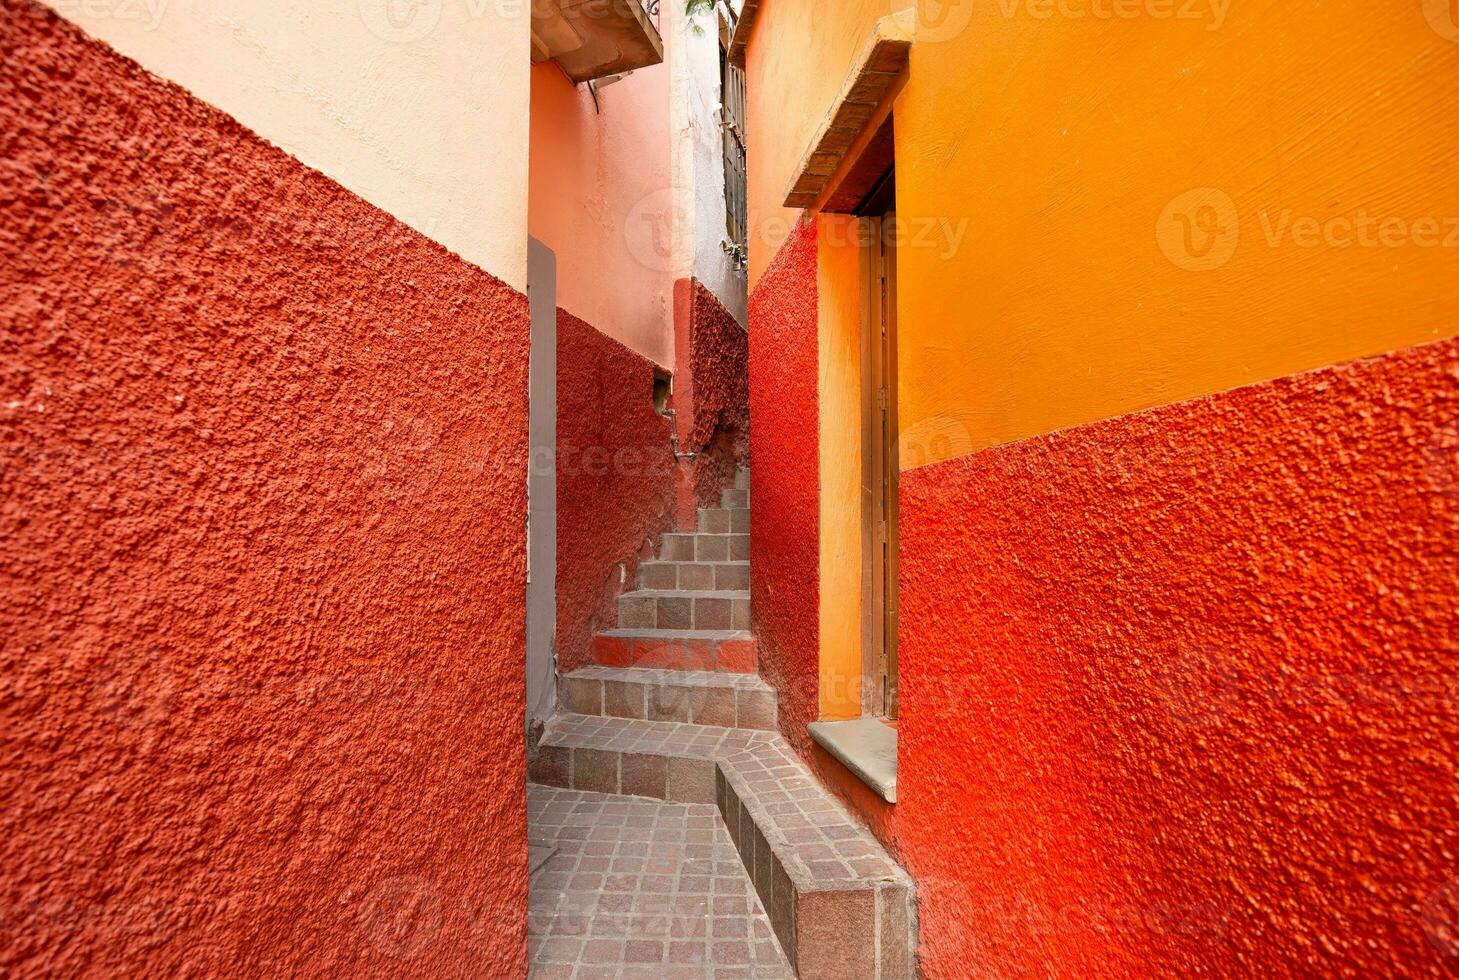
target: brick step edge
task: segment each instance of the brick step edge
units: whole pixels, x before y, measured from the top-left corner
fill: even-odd
[[[603,667],[636,668],[754,674],[758,671],[757,642],[749,631],[619,629],[600,632],[593,637],[591,651],[593,663]]]
[[[545,734],[531,766],[530,781],[552,786],[689,803],[714,803],[720,812],[784,950],[800,976],[910,980],[914,977],[917,925],[912,880],[817,782],[779,735],[705,726],[639,722],[557,715]]]
[[[755,674],[634,668],[611,668],[598,666],[583,668],[563,676],[559,682],[559,703],[575,714],[769,731],[777,729],[777,693]]]

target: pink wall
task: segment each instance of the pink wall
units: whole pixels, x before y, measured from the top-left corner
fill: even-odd
[[[220,115],[21,0],[2,0],[0,123],[6,190],[0,197],[0,389],[0,453],[0,617],[4,766],[0,770],[0,903],[6,923],[0,974],[524,975],[526,878],[522,673],[527,319],[525,297],[428,241]]]
[[[674,274],[672,201],[668,124],[669,74],[664,64],[643,69],[598,91],[598,110],[587,85],[576,87],[551,62],[533,66],[531,81],[531,134],[529,212],[529,233],[556,252],[558,264],[558,306],[662,367],[674,366],[672,305]]]

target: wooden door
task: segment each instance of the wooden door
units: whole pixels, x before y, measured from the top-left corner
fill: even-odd
[[[863,235],[866,276],[862,346],[863,364],[864,551],[863,710],[869,714],[895,719],[898,711],[898,653],[897,634],[899,603],[897,512],[898,490],[896,343],[896,211],[893,173],[888,174],[863,210]]]

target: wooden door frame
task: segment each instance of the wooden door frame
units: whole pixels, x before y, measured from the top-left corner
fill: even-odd
[[[897,718],[897,538],[898,430],[897,425],[896,314],[895,171],[888,171],[858,210],[861,250],[862,304],[860,347],[862,367],[862,711],[865,716]],[[885,541],[881,524],[879,497],[886,494]]]

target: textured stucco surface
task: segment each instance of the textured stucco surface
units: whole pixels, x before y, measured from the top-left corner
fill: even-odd
[[[902,474],[900,805],[879,824],[919,882],[923,965],[928,976],[1443,976],[1459,968],[1455,907],[1459,751],[1459,343],[1445,342],[1278,380],[1011,445]]]
[[[653,402],[654,363],[564,310],[558,310],[558,478],[557,627],[559,665],[564,673],[589,663],[592,634],[616,625],[616,596],[635,587],[638,561],[652,556],[657,535],[674,528],[675,469],[668,418],[656,413]]]
[[[653,403],[654,363],[565,310],[558,311],[558,629],[558,658],[564,672],[591,662],[592,635],[616,625],[616,596],[636,588],[638,562],[654,555],[660,533],[694,528],[695,506],[718,506],[719,488],[731,485],[735,466],[748,463],[747,337],[704,286],[684,281],[676,289],[683,306],[673,408],[680,413],[675,423],[656,412]],[[671,434],[680,425],[682,451],[697,453],[695,460],[674,461]]]
[[[681,451],[695,453],[695,459],[678,461],[678,521],[681,528],[694,527],[696,507],[719,507],[719,490],[731,484],[735,467],[749,465],[748,335],[711,290],[698,280],[684,279],[675,283],[676,365],[672,406],[675,411]]]
[[[433,0],[273,0],[242,3],[229,0],[49,0],[61,14],[151,71],[224,111],[267,140],[515,288],[526,289],[530,11],[526,4]]]
[[[806,725],[818,718],[818,591],[819,587],[818,438],[817,234],[815,223],[800,223],[749,298],[750,344],[749,359],[752,473],[751,556],[752,613],[759,645],[761,673],[779,692],[779,721],[785,736],[803,752],[809,747]]]
[[[1459,57],[1454,0],[998,0],[951,2],[762,0],[747,50],[752,290],[797,216],[780,206],[817,125],[824,119],[875,21],[897,9],[915,11],[915,45],[894,107],[897,166],[900,428],[917,434],[918,464],[1455,335],[1453,284],[1459,277],[1459,177],[1452,163],[1459,136]]]
[[[522,699],[527,313],[524,297],[36,7],[5,0],[0,19],[0,462],[0,647],[3,813],[0,817],[0,972],[18,975],[524,975],[526,864]]]

